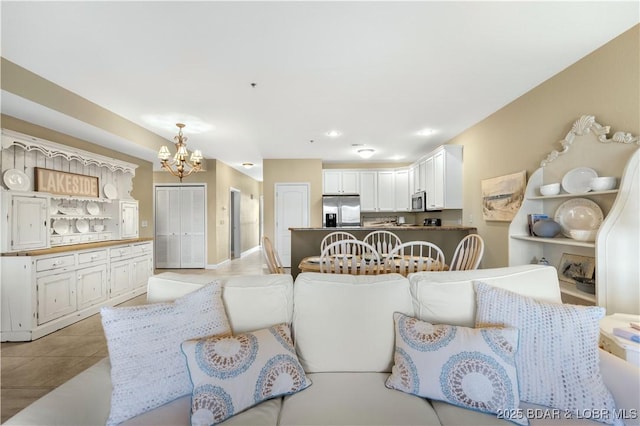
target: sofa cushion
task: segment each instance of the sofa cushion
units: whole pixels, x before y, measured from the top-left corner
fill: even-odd
[[[411,316],[413,312],[408,280],[399,274],[389,274],[373,276],[360,276],[341,274],[302,273],[298,275],[294,287],[294,297],[295,311],[293,321],[293,331],[300,360],[306,372],[344,372],[353,371],[390,372],[393,359],[394,343],[394,335],[393,312],[401,312]]]
[[[520,405],[515,361],[515,353],[518,348],[518,330],[514,328],[486,328],[478,329],[440,324],[436,325],[397,313],[393,315],[396,328],[396,349],[392,373],[384,384],[389,388],[487,413],[500,414],[507,413],[507,417],[516,423],[526,425],[526,419],[518,417],[512,419],[510,415]]]
[[[516,355],[516,364],[520,385],[521,399],[526,402],[555,408],[571,413],[582,413],[603,410],[613,413],[615,409],[613,397],[606,387],[600,374],[598,345],[599,333],[599,323],[605,312],[604,307],[582,306],[541,302],[503,289],[493,287],[482,282],[475,282],[478,304],[476,325],[480,327],[490,325],[496,326],[515,327],[520,329],[520,348]],[[604,423],[614,423],[612,418],[603,419]]]
[[[113,425],[162,405],[191,392],[191,387],[185,362],[180,350],[180,345],[184,340],[217,334],[230,334],[230,328],[221,298],[221,286],[216,283],[206,286],[177,300],[173,303],[163,303],[126,307],[105,307],[101,308],[102,322],[106,337],[111,365],[112,392],[110,413],[107,424]]]
[[[388,373],[361,373],[317,373],[308,375],[313,382],[312,386],[300,393],[285,397],[280,418],[280,426],[326,425],[383,425],[387,426],[392,425],[441,425],[428,400],[422,398],[388,389],[384,385]]]
[[[534,265],[522,265],[522,266],[465,271],[425,272],[411,274],[409,278],[416,317],[424,321],[469,327],[474,327],[476,311],[476,300],[472,280],[481,280],[496,287],[505,288],[517,293],[545,301],[561,303],[561,298],[556,269],[550,266]]]
[[[252,275],[216,277],[216,281],[222,284],[222,297],[233,333],[241,333],[260,329],[283,323],[291,324],[293,309],[293,280],[291,275],[281,274]],[[148,279],[147,292],[147,299],[149,303],[173,301],[177,298],[197,289],[211,281],[211,276],[192,274],[183,274],[167,272],[152,276]]]
[[[205,425],[216,424],[268,399],[299,392],[311,385],[296,356],[288,324],[281,324],[270,328],[232,336],[210,337],[185,341],[182,345],[182,350],[186,358],[193,389],[191,404],[191,419],[193,425]]]

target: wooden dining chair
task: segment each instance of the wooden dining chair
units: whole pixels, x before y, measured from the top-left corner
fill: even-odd
[[[394,233],[390,231],[382,230],[376,230],[378,231],[373,231],[366,235],[362,241],[372,245],[381,256],[386,255],[393,249],[398,246],[402,243],[400,238]]]
[[[357,240],[357,238],[352,234],[348,232],[344,231],[336,231],[330,233],[325,236],[321,242],[320,252],[324,251],[327,246],[333,243],[344,240]]]
[[[378,274],[382,266],[380,257],[373,246],[362,241],[349,239],[346,239],[337,241],[326,246],[322,252],[320,258],[320,273],[337,273],[359,275],[369,275]]]
[[[284,268],[277,252],[274,248],[271,240],[267,237],[263,235],[262,243],[262,247],[264,256],[270,273],[273,274],[280,274],[285,273]]]
[[[396,272],[405,276],[411,273],[423,271],[441,271],[445,270],[445,258],[441,249],[436,245],[430,242],[420,241],[410,241],[399,245],[388,254],[385,259],[385,269],[389,272]]]
[[[477,269],[483,256],[484,250],[484,240],[477,234],[469,234],[462,239],[457,246],[453,256],[449,270],[472,270]]]

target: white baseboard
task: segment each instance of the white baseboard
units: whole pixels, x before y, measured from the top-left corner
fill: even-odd
[[[231,261],[231,259],[225,259],[225,260],[219,263],[215,264],[207,264],[204,269],[216,269]],[[241,253],[241,258],[246,256],[257,251],[261,250],[261,246],[259,245],[252,248]]]

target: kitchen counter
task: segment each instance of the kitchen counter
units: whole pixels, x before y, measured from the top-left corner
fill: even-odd
[[[53,247],[45,249],[32,250],[8,253],[2,253],[1,256],[36,256],[61,253],[72,251],[106,247],[117,245],[136,243],[141,242],[151,241],[154,239],[150,237],[143,237],[145,238],[140,238],[117,240],[112,240],[77,244]]]
[[[395,233],[403,243],[411,241],[428,241],[440,246],[445,256],[445,261],[449,262],[452,258],[456,247],[460,240],[469,234],[476,233],[478,228],[460,225],[427,226],[419,225],[390,225],[382,225],[351,227],[342,227],[330,228],[324,227],[290,228],[291,234],[291,272],[294,277],[300,272],[298,266],[302,259],[309,256],[319,256],[321,240],[328,234],[337,231],[344,231],[352,233],[355,237],[361,240],[369,233],[373,231],[385,230]]]

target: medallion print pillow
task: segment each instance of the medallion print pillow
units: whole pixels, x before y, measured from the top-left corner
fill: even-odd
[[[599,323],[605,312],[604,307],[582,306],[544,302],[474,280],[477,301],[476,326],[494,326],[517,327],[520,331],[520,349],[516,355],[516,363],[520,384],[521,399],[526,402],[562,410],[566,413],[607,412],[608,416],[593,416],[592,420],[620,425],[621,420],[615,418],[615,402],[600,373],[598,345],[600,329]]]
[[[111,366],[111,378],[112,384],[111,407],[107,425],[119,424],[128,419],[151,410],[190,393],[191,385],[187,369],[180,347],[184,340],[219,334],[230,334],[231,330],[221,296],[222,292],[220,283],[215,282],[182,297],[171,303],[161,303],[127,307],[105,307],[101,309],[102,323],[106,336]]]
[[[394,317],[396,337],[396,346],[392,372],[384,385],[389,388],[420,396],[487,413],[501,413],[518,412],[519,394],[514,355],[517,350],[519,331],[514,328],[490,328],[478,329],[440,324],[436,325],[395,312]],[[510,419],[519,424],[527,425],[528,421],[524,418]]]
[[[219,423],[230,417],[267,399],[295,393],[306,388],[311,384],[297,358],[288,325],[282,324],[265,329],[233,336],[212,337],[186,341],[182,344],[182,351],[187,360],[188,368],[193,386],[191,418],[191,425],[210,425]]]

